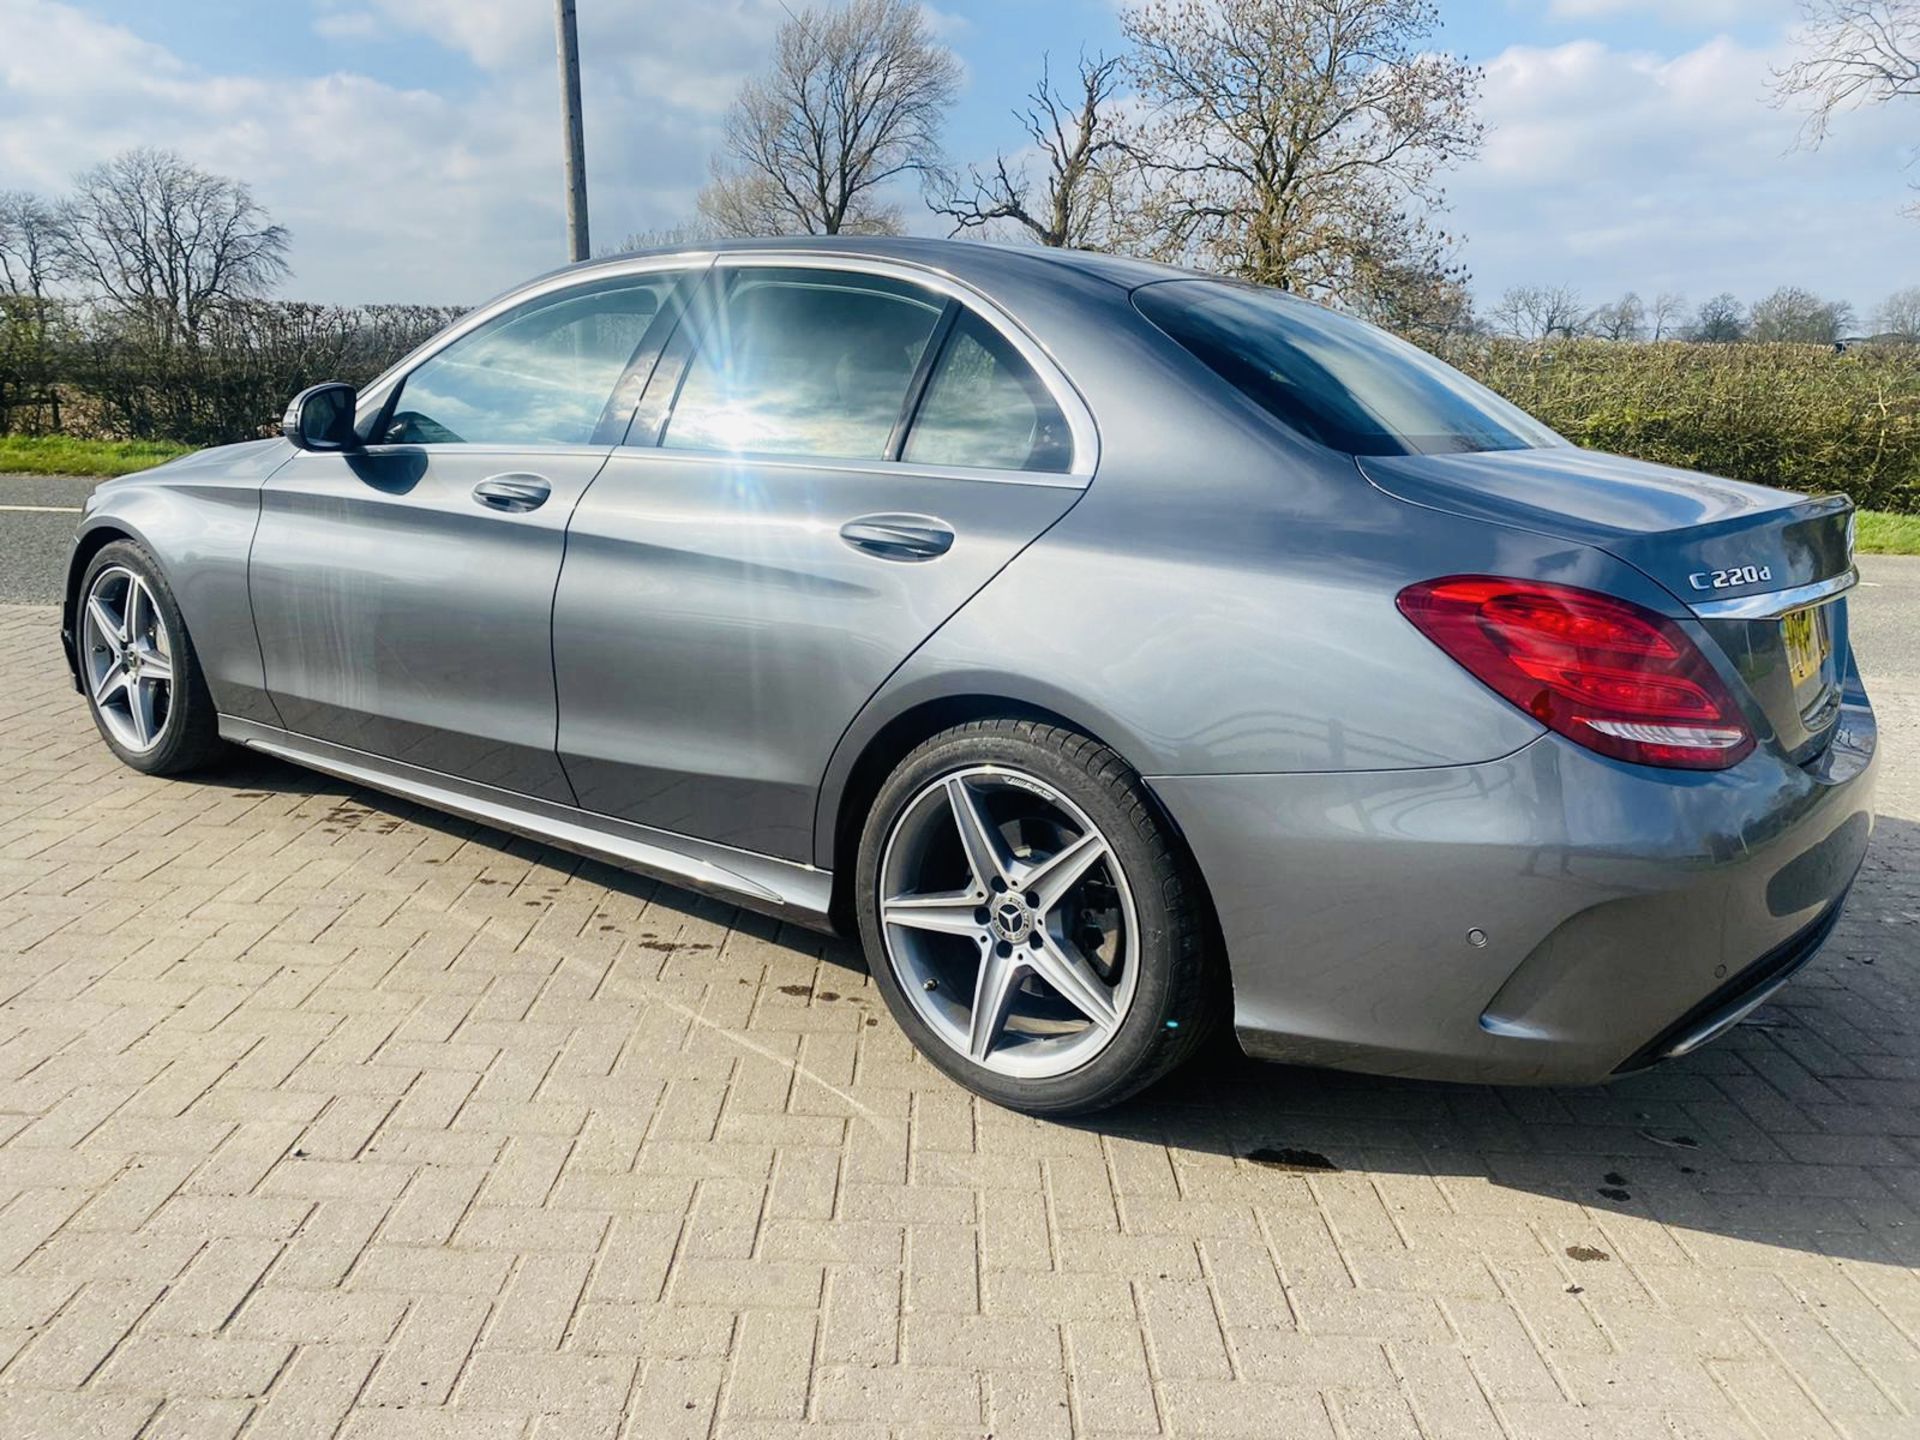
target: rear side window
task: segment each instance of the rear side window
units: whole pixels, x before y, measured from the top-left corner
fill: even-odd
[[[404,379],[380,441],[403,444],[577,444],[612,443],[601,424],[614,390],[678,277],[670,274],[651,274],[541,297],[501,315],[427,359]]]
[[[873,460],[885,458],[910,387],[942,313],[944,301],[919,288],[881,277],[814,271],[747,268],[738,272],[690,363],[662,443],[667,448]]]
[[[1039,377],[1004,337],[971,312],[963,312],[956,322],[913,421],[902,459],[919,464],[1053,472],[1066,472],[1072,460],[1071,436],[1064,416]]]
[[[1379,329],[1273,290],[1223,281],[1183,280],[1149,284],[1134,292],[1138,311],[1230,384],[1299,433],[1333,449],[1356,455],[1443,453],[1534,448],[1565,444],[1553,431],[1444,362]]]

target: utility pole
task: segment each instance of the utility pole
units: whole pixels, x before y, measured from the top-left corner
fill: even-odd
[[[558,45],[565,133],[565,163],[570,260],[577,262],[590,258],[589,217],[586,184],[584,134],[581,92],[579,47],[575,0],[557,0]]]

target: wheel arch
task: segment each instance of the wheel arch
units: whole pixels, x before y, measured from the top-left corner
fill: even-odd
[[[61,638],[69,669],[76,691],[82,690],[78,659],[78,608],[79,590],[88,568],[101,550],[116,541],[131,541],[146,548],[144,540],[130,528],[112,521],[101,521],[82,531],[76,538],[69,558],[62,597]]]

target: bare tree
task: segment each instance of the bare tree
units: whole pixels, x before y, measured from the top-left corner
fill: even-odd
[[[1583,327],[1585,332],[1598,338],[1620,342],[1638,342],[1646,337],[1646,307],[1636,292],[1629,291],[1620,300],[1595,307],[1585,318]]]
[[[264,294],[287,272],[288,232],[272,223],[244,183],[205,172],[172,151],[139,147],[78,176],[74,194],[59,207],[55,252],[70,276],[118,306],[158,324],[166,335],[198,336],[211,314],[227,303]]]
[[[1445,205],[1439,178],[1448,166],[1477,152],[1483,129],[1472,115],[1482,76],[1478,69],[1430,47],[1440,14],[1431,0],[1148,0],[1122,16],[1134,49],[1127,68],[1150,111],[1135,139],[1144,177],[1138,244],[1149,251],[1310,294],[1359,303],[1367,287],[1415,270],[1445,277],[1450,238],[1431,230],[1427,216]]]
[[[1876,328],[1883,335],[1911,344],[1920,343],[1920,286],[1904,288],[1888,297],[1876,310],[1875,319]]]
[[[1804,56],[1773,75],[1777,102],[1796,103],[1809,109],[1801,139],[1810,148],[1817,148],[1827,136],[1837,113],[1900,99],[1920,100],[1920,0],[1802,0]],[[1920,218],[1920,201],[1907,210]]]
[[[55,431],[60,427],[60,394],[55,380],[55,336],[64,311],[50,291],[61,276],[55,210],[37,195],[22,191],[0,192],[0,434],[20,424],[36,428],[43,416]]]
[[[1655,342],[1672,337],[1677,331],[1687,312],[1687,302],[1685,296],[1676,292],[1664,291],[1657,295],[1646,313],[1650,324],[1650,339]]]
[[[1491,313],[1491,321],[1498,332],[1529,341],[1542,341],[1558,338],[1573,338],[1581,333],[1584,311],[1578,292],[1567,286],[1521,286],[1507,289]]]
[[[1732,293],[1722,292],[1703,303],[1688,331],[1688,338],[1698,343],[1721,344],[1738,343],[1746,338],[1748,324],[1745,308]]]
[[[1055,85],[1044,55],[1041,80],[1029,97],[1029,107],[1016,113],[1046,171],[1038,189],[1019,158],[998,154],[989,170],[971,166],[963,183],[949,183],[932,208],[954,221],[954,233],[1011,223],[1046,247],[1107,248],[1112,232],[1116,186],[1128,152],[1116,101],[1122,62],[1117,58],[1081,56],[1075,88],[1064,92]]]
[[[1410,266],[1396,273],[1391,270],[1378,275],[1351,309],[1364,318],[1437,351],[1455,337],[1477,333],[1484,328],[1474,313],[1471,295],[1465,277],[1454,272],[1438,273],[1422,267]]]
[[[61,272],[56,211],[39,196],[25,191],[0,192],[0,284],[7,295],[43,302]]]
[[[613,250],[602,253],[611,254],[623,254],[644,250],[689,248],[707,243],[719,237],[716,228],[704,218],[698,216],[646,230],[629,233]]]
[[[699,201],[700,215],[724,234],[898,232],[900,216],[880,199],[885,185],[908,175],[925,176],[939,166],[939,131],[957,88],[961,70],[951,52],[936,41],[920,8],[906,0],[853,0],[842,8],[807,8],[791,14],[778,31],[771,69],[745,86],[728,117],[723,152]]]
[[[1827,301],[1804,289],[1789,286],[1780,288],[1752,307],[1747,337],[1756,342],[1782,343],[1834,344],[1841,340],[1853,325],[1855,318],[1852,306],[1844,301]]]

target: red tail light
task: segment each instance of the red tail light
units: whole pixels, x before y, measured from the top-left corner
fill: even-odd
[[[1409,586],[1396,599],[1401,612],[1431,640],[1478,679],[1558,733],[1604,755],[1648,765],[1722,770],[1750,753],[1755,742],[1732,696],[1699,649],[1673,622],[1627,601],[1586,590],[1543,582],[1480,576],[1456,576]]]

